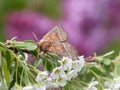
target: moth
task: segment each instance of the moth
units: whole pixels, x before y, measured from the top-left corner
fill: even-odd
[[[40,46],[42,52],[43,51],[51,53],[56,53],[61,56],[67,56],[73,58],[79,57],[78,56],[77,50],[72,46],[72,45],[67,42],[68,38],[68,34],[62,26],[63,25],[58,24],[60,25],[58,25],[52,28],[54,29],[51,30],[44,36],[43,37],[38,43],[38,46]]]

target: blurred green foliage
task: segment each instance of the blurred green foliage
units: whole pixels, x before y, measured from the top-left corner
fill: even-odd
[[[43,0],[41,6],[37,9],[39,10],[45,14],[54,18],[60,18],[61,14],[60,9],[60,0]]]
[[[110,51],[113,50],[115,52],[110,56],[114,58],[114,57],[118,55],[119,52],[120,54],[120,41],[119,36],[118,38],[107,45],[108,46],[99,51],[99,54],[102,54]]]

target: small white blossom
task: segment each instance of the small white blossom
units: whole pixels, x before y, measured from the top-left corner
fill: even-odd
[[[2,87],[2,83],[0,81],[0,87]]]
[[[18,59],[22,59],[23,60],[28,61],[28,54],[26,53],[24,53],[24,57],[20,54],[19,56],[18,54]]]
[[[44,85],[42,86],[34,86],[34,89],[32,90],[46,90],[46,86]]]
[[[40,82],[47,79],[48,77],[48,72],[46,71],[42,72],[41,72],[37,75],[36,80],[38,82]]]
[[[80,71],[81,69],[84,65],[85,61],[83,57],[84,56],[80,56],[79,58],[78,56],[79,60],[73,61],[72,64],[72,68],[76,71]]]
[[[70,70],[72,66],[72,59],[68,57],[62,57],[64,58],[60,61],[58,61],[62,64],[60,65],[65,69],[63,70],[69,69]]]
[[[24,53],[25,58],[23,59],[26,61],[28,61],[28,54],[26,53]]]
[[[105,88],[107,89],[103,89],[106,90],[112,90],[108,88]]]
[[[66,85],[66,79],[67,81],[66,75],[62,75],[60,76],[56,79],[56,83],[58,86],[62,86],[62,87]]]
[[[70,82],[71,78],[79,76],[78,75],[78,73],[74,70],[72,70],[68,72],[67,75],[67,80],[69,80]]]
[[[0,90],[7,90],[7,87],[5,83],[4,85],[1,81],[0,84]]]
[[[103,90],[119,90],[120,88],[120,78],[115,78],[114,77],[113,82],[105,82],[107,88]]]
[[[50,77],[42,82],[45,84],[46,88],[51,86],[52,82],[52,77],[51,79]]]
[[[95,82],[91,82],[90,85],[84,90],[96,90],[98,89],[94,86],[98,84],[98,81],[93,81]]]
[[[54,79],[58,78],[60,75],[65,75],[64,69],[61,67],[57,67],[54,69],[53,70],[52,74],[51,72],[51,77]]]
[[[25,88],[24,86],[22,90],[34,90],[34,87],[32,86],[26,86]]]
[[[120,78],[114,78],[114,82],[115,80],[114,84],[114,88],[120,89]]]
[[[23,87],[23,89],[21,90],[46,90],[46,86],[44,85],[42,86],[29,86]]]
[[[53,84],[52,82],[50,87],[54,87],[55,88],[59,87],[58,84],[57,85],[55,81]]]

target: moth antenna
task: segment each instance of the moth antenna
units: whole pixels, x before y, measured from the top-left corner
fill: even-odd
[[[39,41],[36,34],[33,32],[32,33],[34,37],[37,42]]]
[[[13,37],[12,39],[11,37],[11,41],[15,40],[17,37]]]

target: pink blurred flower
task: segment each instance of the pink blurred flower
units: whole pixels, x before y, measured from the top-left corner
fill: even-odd
[[[120,28],[120,1],[118,0],[73,0],[63,0],[61,6],[63,10],[63,16],[61,20],[53,20],[41,14],[39,14],[35,12],[29,12],[31,11],[25,12],[27,11],[19,12],[14,12],[8,16],[8,23],[7,27],[8,35],[9,37],[18,36],[18,40],[31,39],[33,39],[34,38],[31,32],[34,32],[36,35],[37,33],[38,38],[41,39],[43,35],[49,31],[52,27],[59,23],[61,23],[66,30],[68,31],[69,35],[69,42],[74,46],[75,46],[80,54],[89,55],[93,54],[93,52],[95,52],[101,49],[109,42],[118,34],[119,36]]]
[[[77,34],[73,36],[70,36],[73,38],[70,40],[80,53],[84,54],[89,55],[98,50],[103,49],[103,48],[108,42],[112,41],[115,36],[118,36],[120,33],[120,13],[120,1],[118,0],[82,0],[66,0],[63,4],[66,9],[64,9],[65,11],[65,16],[67,19],[70,25],[70,22],[72,22],[71,27],[73,27],[74,28],[73,31],[70,29],[68,29],[72,31],[69,31]],[[65,26],[68,25],[67,23]],[[78,43],[79,41],[79,45]]]
[[[53,20],[51,20],[46,17],[42,15],[39,15],[38,13],[30,11],[24,11],[20,12],[14,12],[9,15],[7,25],[7,30],[8,38],[15,37],[15,36],[19,37],[16,39],[21,40],[30,39],[34,39],[34,37],[32,33],[32,32],[36,34],[38,37],[38,39],[42,38],[43,35],[47,33],[47,31],[55,25],[55,21]]]

